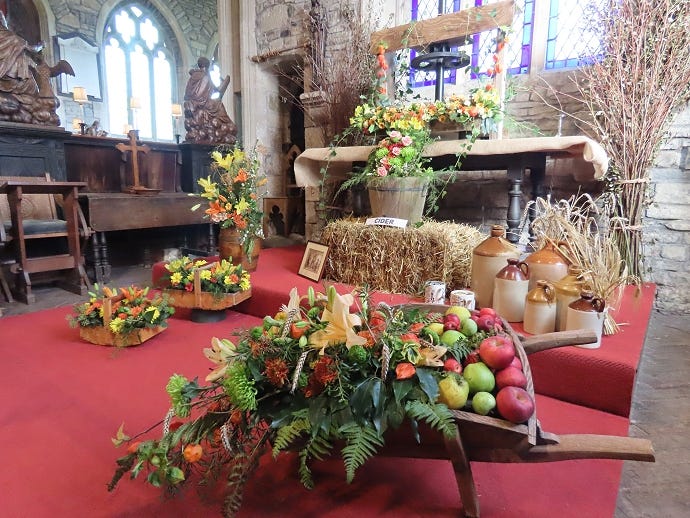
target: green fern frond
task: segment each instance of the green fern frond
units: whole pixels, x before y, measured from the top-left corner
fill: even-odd
[[[295,419],[290,423],[278,428],[274,442],[272,451],[274,459],[279,453],[289,447],[298,438],[305,432],[310,431],[310,424],[308,419],[303,418],[301,419]]]
[[[346,470],[346,479],[349,484],[354,478],[356,469],[365,463],[367,459],[373,456],[376,452],[377,447],[383,446],[384,440],[382,436],[377,432],[375,428],[367,426],[361,426],[355,423],[342,427],[340,431],[346,439],[347,445],[342,449],[342,454]]]
[[[228,517],[234,516],[239,510],[241,506],[244,494],[244,488],[249,477],[254,470],[252,463],[248,458],[236,458],[234,463],[228,474],[228,491],[224,500],[223,507],[223,516]]]
[[[406,415],[412,419],[425,422],[434,429],[440,432],[447,437],[451,438],[455,436],[456,428],[453,415],[445,405],[441,404],[431,404],[417,400],[407,402],[405,407]]]
[[[308,452],[305,450],[301,450],[299,453],[299,462],[298,473],[300,478],[300,482],[308,489],[314,489],[314,483],[311,470],[308,464],[310,458]]]
[[[318,460],[322,460],[330,454],[333,447],[333,445],[326,436],[319,434],[314,437],[309,441],[304,449],[308,454],[310,458],[314,458]]]

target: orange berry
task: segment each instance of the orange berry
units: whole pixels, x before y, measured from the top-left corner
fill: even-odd
[[[200,460],[203,454],[203,448],[198,444],[188,444],[183,451],[183,456],[186,461],[190,463],[194,463]]]

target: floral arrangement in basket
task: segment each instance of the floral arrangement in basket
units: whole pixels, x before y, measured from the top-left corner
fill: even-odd
[[[169,274],[168,278],[171,288],[177,290],[194,291],[195,271],[199,270],[200,287],[202,291],[217,295],[239,292],[249,290],[251,286],[250,275],[241,265],[235,265],[225,259],[217,262],[210,262],[204,259],[192,259],[188,255],[168,262],[165,267]]]
[[[124,287],[114,290],[106,286],[100,287],[95,283],[95,292],[89,292],[89,301],[74,305],[74,314],[67,316],[71,326],[80,328],[80,333],[84,339],[94,338],[94,343],[109,342],[102,345],[133,345],[142,341],[142,336],[137,334],[142,331],[153,331],[158,332],[167,326],[167,319],[175,312],[168,296],[164,294],[149,298],[149,287],[141,288],[134,286]]]
[[[198,184],[203,190],[200,195],[208,201],[204,216],[223,228],[236,229],[240,236],[240,241],[245,247],[246,253],[250,254],[255,238],[263,236],[262,224],[263,212],[261,205],[262,189],[267,183],[267,179],[261,172],[260,164],[256,150],[244,151],[237,146],[228,150],[220,148],[211,152],[213,175],[198,180]],[[199,210],[201,203],[192,207],[192,211]]]
[[[263,325],[239,332],[233,340],[214,338],[204,354],[216,367],[207,375],[205,385],[176,374],[171,377],[166,388],[171,400],[171,408],[161,423],[163,436],[152,440],[141,437],[149,430],[130,438],[121,427],[113,440],[117,446],[128,443],[127,453],[117,460],[118,467],[108,487],[111,491],[128,471],[133,478],[146,471],[149,484],[174,489],[193,474],[201,477],[201,482],[225,472],[229,485],[224,511],[228,517],[240,508],[243,486],[269,443],[275,456],[287,450],[298,450],[300,481],[307,487],[313,487],[310,463],[330,454],[336,442],[344,444],[341,451],[348,482],[353,479],[356,470],[384,444],[387,431],[398,428],[405,421],[412,423],[412,435],[419,439],[416,425],[423,424],[450,438],[456,433],[452,408],[467,408],[469,384],[460,374],[462,361],[480,364],[477,350],[483,342],[501,333],[502,325],[487,317],[484,331],[468,323],[466,334],[450,329],[471,318],[456,308],[411,306],[369,308],[367,293],[339,295],[332,286],[325,295],[311,290],[301,298],[293,288],[288,304],[275,316],[265,316]],[[495,410],[487,409],[479,413],[495,415]],[[452,333],[444,337],[446,324]]]
[[[249,297],[251,293],[250,275],[241,264],[236,265],[225,259],[215,262],[209,262],[204,259],[194,259],[184,256],[166,263],[165,268],[169,272],[168,279],[170,289],[165,291],[172,296],[174,306],[207,309],[217,309],[226,308],[236,304]],[[183,291],[178,295],[174,292]]]

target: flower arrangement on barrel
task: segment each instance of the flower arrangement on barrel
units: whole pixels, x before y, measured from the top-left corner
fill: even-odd
[[[223,309],[235,305],[249,297],[251,293],[250,275],[241,264],[233,264],[226,259],[210,262],[205,259],[193,259],[188,256],[184,256],[166,263],[168,288],[164,292],[172,297],[173,306],[212,310]]]
[[[259,159],[256,150],[245,151],[238,147],[230,148],[221,147],[211,152],[212,164],[212,175],[197,181],[202,190],[200,196],[208,201],[203,216],[219,226],[221,230],[220,257],[227,259],[232,258],[233,264],[242,262],[250,269],[255,268],[255,264],[248,259],[242,260],[241,255],[251,259],[255,248],[260,246],[260,239],[263,235],[263,210],[261,202],[267,179],[262,173]],[[241,245],[241,247],[223,247],[226,242]],[[193,211],[198,210],[203,204],[198,204],[192,207]]]
[[[274,457],[285,452],[297,452],[299,480],[308,488],[314,487],[310,465],[340,448],[348,482],[353,480],[356,470],[384,446],[387,435],[405,423],[410,424],[409,439],[420,442],[419,425],[424,425],[439,437],[454,438],[457,409],[481,415],[482,419],[497,418],[503,428],[529,420],[534,412],[534,404],[521,381],[498,385],[500,370],[494,375],[491,369],[514,369],[517,348],[496,315],[473,313],[462,307],[428,306],[370,307],[367,292],[340,295],[331,286],[325,295],[310,290],[302,298],[294,288],[288,301],[275,316],[266,316],[260,326],[237,332],[233,339],[215,337],[203,353],[215,366],[203,384],[175,373],[165,387],[172,405],[164,419],[144,432],[130,437],[121,426],[113,440],[116,446],[128,445],[126,454],[119,459],[108,490],[113,490],[125,473],[134,478],[145,473],[148,483],[174,491],[194,477],[203,485],[224,475],[228,485],[223,514],[231,517],[241,506],[243,486],[270,445]],[[507,387],[523,394],[531,404],[528,413],[516,408],[514,396],[500,396]],[[162,436],[151,439],[144,436],[162,426]]]
[[[376,144],[369,155],[365,166],[355,170],[339,188],[336,195],[362,183],[369,188],[369,195],[373,216],[401,217],[414,224],[420,221],[426,203],[430,212],[438,207],[438,202],[445,194],[445,186],[452,181],[463,157],[478,137],[495,131],[504,114],[501,97],[492,83],[474,85],[465,93],[455,93],[442,100],[408,102],[403,96],[394,102],[387,96],[385,86],[387,65],[384,58],[385,48],[379,46],[377,80],[369,101],[356,106],[349,127],[343,135],[356,135]],[[458,150],[456,166],[447,171],[434,171],[430,164],[430,159],[424,156],[425,147],[435,140],[433,132],[446,130],[449,126],[455,130],[456,137],[463,131],[467,136],[467,143]]]
[[[71,327],[79,327],[82,338],[93,343],[104,345],[136,345],[157,334],[167,326],[167,319],[175,312],[170,300],[166,294],[149,297],[149,288],[141,288],[134,286],[124,287],[114,290],[106,286],[100,287],[96,283],[94,292],[89,292],[89,300],[74,305],[74,314],[67,316]]]

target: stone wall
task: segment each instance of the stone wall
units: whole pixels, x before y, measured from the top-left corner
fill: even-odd
[[[650,173],[649,205],[644,220],[644,247],[646,279],[658,285],[656,307],[664,312],[690,314],[690,271],[687,264],[690,259],[690,105],[675,117],[669,129],[669,136],[662,145]]]

